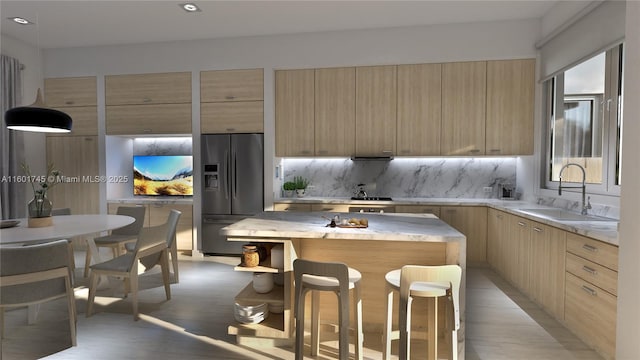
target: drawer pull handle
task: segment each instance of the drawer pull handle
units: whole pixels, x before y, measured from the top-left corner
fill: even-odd
[[[536,227],[534,227],[533,230],[540,233],[543,232],[543,229]]]
[[[504,216],[500,215],[495,216],[499,219],[503,219],[503,217]]]
[[[518,225],[521,226],[526,226],[526,223],[519,221],[518,220]]]
[[[232,100],[236,98],[236,97],[232,95],[229,95],[225,97],[225,99],[230,100]]]
[[[598,250],[599,249],[595,247],[587,244],[583,244],[582,248],[588,251],[593,252],[597,252]]]
[[[145,103],[149,103],[152,102],[152,99],[150,98],[144,98],[141,100]]]
[[[597,271],[596,270],[585,265],[582,269],[586,272],[587,272],[593,275],[597,275]]]
[[[597,296],[597,292],[594,290],[585,285],[583,285],[582,288],[583,290],[592,296]]]

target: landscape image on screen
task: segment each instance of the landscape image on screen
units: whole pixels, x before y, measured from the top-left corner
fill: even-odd
[[[193,169],[192,156],[134,156],[133,162],[134,184],[134,195],[151,196],[188,196],[193,195]]]

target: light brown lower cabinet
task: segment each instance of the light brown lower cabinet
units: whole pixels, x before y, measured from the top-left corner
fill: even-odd
[[[286,203],[274,203],[274,211],[285,211],[304,212],[308,212],[312,211],[312,205],[310,204],[287,203]]]
[[[467,244],[467,265],[486,265],[487,220],[487,208],[483,206],[442,206],[440,209],[440,218],[448,224],[466,236]]]
[[[531,223],[531,231],[530,248],[531,252],[530,259],[530,290],[531,296],[535,302],[552,315],[557,318],[561,318],[564,313],[565,291],[565,277],[563,276],[565,267],[565,258],[566,232],[560,229],[535,222]]]
[[[606,359],[615,359],[617,311],[617,284],[618,250],[616,246],[593,239],[572,233],[567,233],[566,257],[567,261],[566,272],[565,305],[564,320],[569,329],[586,343],[591,346]]]
[[[562,323],[588,345],[592,347],[606,359],[615,359],[617,288],[617,264],[618,250],[616,246],[494,209],[488,209],[487,258],[490,265],[500,274],[551,315]]]

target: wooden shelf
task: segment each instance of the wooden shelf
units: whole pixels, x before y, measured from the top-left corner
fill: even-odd
[[[261,263],[257,266],[253,267],[247,267],[240,265],[234,267],[235,272],[236,271],[255,272],[276,273],[280,273],[284,270],[272,267],[271,266],[271,258],[269,257],[266,259]]]
[[[272,314],[270,313],[267,319],[258,324],[244,324],[238,323],[228,326],[228,335],[249,336],[265,338],[288,338],[290,334],[286,334],[284,330],[284,318],[283,314]]]
[[[235,301],[247,302],[266,303],[277,305],[284,306],[284,287],[279,285],[275,285],[272,291],[268,293],[256,293],[251,282],[240,292],[235,296]]]

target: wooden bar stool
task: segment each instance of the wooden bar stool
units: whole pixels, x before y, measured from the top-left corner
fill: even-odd
[[[362,277],[360,272],[342,263],[320,262],[301,259],[297,259],[293,262],[295,285],[295,307],[296,329],[295,360],[302,360],[304,351],[304,330],[305,296],[308,291],[312,290],[312,315],[311,338],[311,356],[316,356],[319,351],[319,337],[320,327],[319,310],[320,291],[330,291],[337,294],[339,307],[339,359],[349,359],[349,290],[354,289],[353,301],[356,322],[355,351],[356,359],[362,360],[363,353],[362,303],[360,295],[360,281]]]
[[[446,296],[450,304],[447,308],[453,310],[447,312],[447,327],[451,329],[451,359],[457,360],[457,331],[460,325],[459,316],[459,289],[461,281],[462,271],[458,265],[428,266],[407,265],[400,269],[389,271],[385,276],[386,283],[387,309],[383,338],[383,359],[389,359],[391,351],[391,341],[400,339],[399,359],[409,359],[410,353],[411,305],[413,297],[431,298],[432,302],[429,306],[428,312],[429,316],[428,333],[428,359],[437,359],[437,349],[438,297]],[[400,292],[399,330],[392,331],[393,299],[393,291]]]

